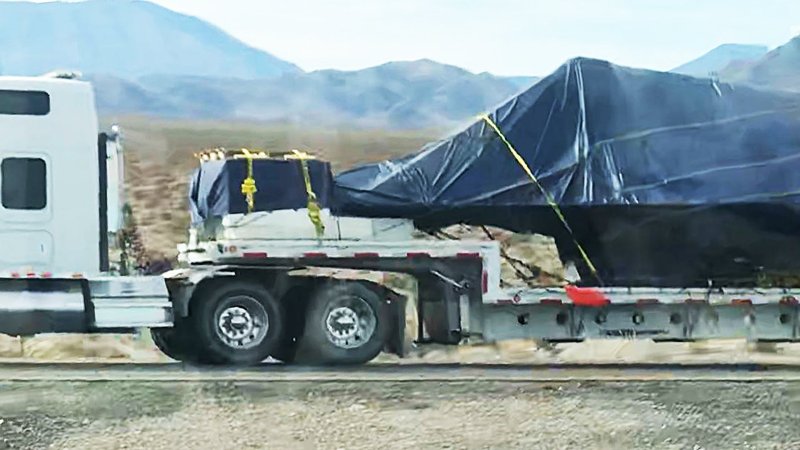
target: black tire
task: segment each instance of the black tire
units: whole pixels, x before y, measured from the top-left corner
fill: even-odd
[[[298,342],[294,340],[286,341],[286,340],[280,344],[277,349],[273,351],[270,355],[272,358],[285,364],[293,364],[297,361]]]
[[[360,282],[340,282],[326,284],[319,287],[310,300],[306,314],[304,333],[298,344],[297,361],[303,364],[326,365],[357,365],[366,363],[375,358],[383,350],[389,331],[389,318],[380,295]],[[349,326],[351,321],[344,325],[336,320],[337,312],[348,308],[355,315],[358,329]],[[368,314],[372,314],[373,325],[369,325]],[[339,312],[339,318],[344,317]]]
[[[295,285],[284,293],[280,301],[285,311],[284,336],[280,345],[269,355],[273,358],[285,364],[292,364],[296,362],[299,342],[303,333],[306,314],[309,298],[314,291],[315,283],[316,280],[302,280],[298,278]]]
[[[182,344],[178,332],[173,328],[155,328],[150,330],[151,337],[156,347],[169,358],[178,361],[185,361],[190,358],[187,350]]]
[[[200,354],[199,344],[193,338],[191,331],[190,323],[183,321],[176,321],[175,326],[170,328],[154,328],[149,330],[153,341],[157,348],[163,353],[170,358],[177,361],[189,363],[201,363],[205,360]]]
[[[283,337],[284,312],[281,306],[264,287],[255,282],[232,280],[212,284],[204,289],[197,298],[193,299],[191,307],[191,317],[199,346],[208,362],[220,365],[253,365],[262,362],[279,346]]]

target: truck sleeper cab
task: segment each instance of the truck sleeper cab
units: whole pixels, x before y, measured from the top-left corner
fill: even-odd
[[[32,334],[48,332],[89,332],[101,329],[127,329],[140,326],[171,326],[171,309],[163,280],[120,277],[110,277],[108,273],[108,174],[119,175],[116,138],[99,132],[93,92],[89,83],[71,79],[43,77],[0,77],[0,299],[0,331],[9,334]],[[117,205],[117,189],[111,189],[112,204]]]

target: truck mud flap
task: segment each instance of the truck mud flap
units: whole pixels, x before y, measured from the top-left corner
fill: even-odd
[[[400,295],[390,290],[387,290],[387,301],[386,305],[392,325],[392,329],[386,343],[385,352],[395,354],[402,358],[406,356],[410,350],[407,346],[405,329],[406,325],[406,307],[408,300],[405,296]]]
[[[418,321],[419,327],[417,340],[421,343],[435,343],[453,345],[460,343],[462,339],[460,327],[459,294],[453,287],[443,282],[440,278],[429,274],[418,276],[419,295],[418,306]]]

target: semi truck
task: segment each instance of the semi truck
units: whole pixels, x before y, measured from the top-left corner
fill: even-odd
[[[452,345],[520,339],[566,342],[611,338],[640,338],[658,341],[687,341],[722,338],[780,342],[798,342],[798,290],[779,287],[764,289],[714,287],[681,289],[616,286],[589,288],[572,285],[516,288],[500,287],[501,251],[494,241],[436,241],[414,237],[412,222],[323,215],[329,225],[324,236],[314,235],[312,226],[300,219],[306,212],[286,211],[226,218],[219,233],[189,231],[187,242],[178,246],[181,266],[159,275],[122,275],[113,270],[110,254],[114,234],[122,229],[123,183],[123,144],[117,129],[101,133],[92,84],[70,77],[42,77],[0,77],[0,333],[22,336],[50,333],[125,333],[148,328],[158,349],[173,359],[195,364],[254,365],[271,358],[285,363],[348,365],[368,363],[384,350],[404,355],[406,302],[415,301],[418,326],[411,337],[419,346],[431,343]],[[408,298],[371,279],[335,279],[318,273],[332,269],[406,274],[416,280],[417,298]]]

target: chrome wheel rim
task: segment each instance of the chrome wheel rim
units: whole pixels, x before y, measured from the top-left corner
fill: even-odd
[[[218,338],[227,346],[234,349],[248,349],[259,345],[265,339],[269,326],[269,318],[264,306],[254,298],[249,296],[236,296],[222,303],[217,309],[215,316],[215,331]]]
[[[338,348],[349,349],[357,348],[369,342],[375,331],[377,323],[377,317],[372,307],[362,298],[355,296],[348,296],[333,301],[328,307],[324,316],[324,327],[327,339]]]

